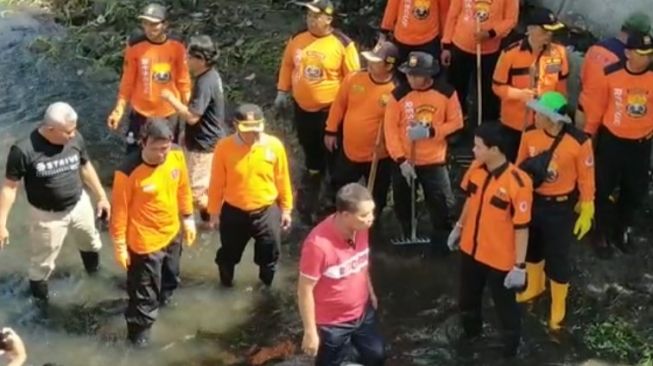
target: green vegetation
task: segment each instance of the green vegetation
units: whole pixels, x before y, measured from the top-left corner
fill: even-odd
[[[611,318],[602,322],[593,324],[588,327],[584,336],[584,341],[588,347],[599,355],[605,357],[623,361],[636,362],[638,366],[653,366],[653,345],[628,322],[619,318]]]

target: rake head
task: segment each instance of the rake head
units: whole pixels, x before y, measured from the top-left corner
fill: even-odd
[[[392,245],[399,246],[404,246],[425,245],[429,245],[431,244],[431,240],[430,238],[420,237],[410,237],[408,238],[402,238],[392,239],[391,241]]]

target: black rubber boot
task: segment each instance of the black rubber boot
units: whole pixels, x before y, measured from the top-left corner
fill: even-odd
[[[259,266],[259,278],[265,286],[266,286],[270,287],[273,281],[276,270],[276,265],[271,265],[269,266]]]
[[[137,324],[127,323],[128,332],[127,337],[128,341],[136,348],[145,348],[149,346],[150,340],[150,327],[144,327]]]
[[[234,270],[234,266],[232,266],[221,264],[222,265],[218,265],[220,281],[223,287],[233,287]]]
[[[99,269],[99,252],[80,251],[80,255],[84,266],[86,271],[89,275],[93,275],[97,273]]]
[[[33,297],[37,300],[47,303],[49,298],[48,289],[48,285],[47,281],[43,280],[39,281],[34,281],[30,280],[30,289]]]

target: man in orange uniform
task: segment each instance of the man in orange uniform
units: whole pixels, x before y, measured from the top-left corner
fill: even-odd
[[[383,132],[382,127],[386,105],[395,86],[393,75],[398,56],[398,50],[392,42],[381,42],[373,50],[361,53],[367,61],[367,70],[347,75],[330,110],[325,133],[325,144],[328,151],[336,151],[338,130],[343,127],[343,146],[336,161],[332,183],[334,193],[346,184],[356,182],[362,177],[369,178],[372,159],[376,150],[378,162],[378,169],[373,188],[373,193],[377,216],[385,206],[391,180],[392,164],[384,145],[376,145],[378,134]]]
[[[650,35],[635,35],[629,37],[626,46],[626,62],[613,64],[605,68],[595,87],[587,91],[589,105],[587,109],[585,132],[596,136],[596,184],[597,230],[593,241],[601,258],[609,258],[612,253],[609,245],[615,245],[626,254],[633,250],[632,228],[635,212],[647,194],[648,180],[648,170],[650,166],[651,138],[653,134],[653,71],[651,67],[653,60],[653,41]],[[609,197],[617,187],[620,192],[615,208],[611,206]]]
[[[526,108],[526,103],[535,97],[541,95],[545,92],[555,90],[565,94],[567,90],[567,79],[569,72],[567,52],[564,46],[552,42],[553,32],[564,27],[549,10],[541,8],[534,8],[529,14],[527,21],[527,38],[514,43],[503,50],[496,67],[493,78],[493,91],[501,100],[501,111],[500,121],[506,128],[506,155],[511,162],[515,161],[523,131],[533,123],[533,113]]]
[[[594,86],[590,85],[602,74],[605,67],[619,61],[626,62],[625,49],[625,45],[630,34],[648,34],[651,29],[651,20],[648,15],[640,11],[637,11],[630,14],[622,25],[620,33],[615,37],[608,38],[603,40],[589,48],[585,55],[581,70],[581,81],[582,89],[579,98],[579,107],[576,114],[576,123],[579,128],[584,128],[585,115],[583,109],[583,105],[587,100],[587,94],[584,90],[590,90]]]
[[[360,63],[357,50],[353,41],[339,30],[332,28],[332,23],[335,10],[330,0],[315,0],[310,2],[300,4],[307,8],[307,30],[296,34],[289,41],[284,52],[277,85],[278,92],[274,104],[278,109],[289,105],[291,92],[294,100],[294,123],[299,142],[305,154],[305,171],[302,175],[302,183],[298,193],[298,209],[306,221],[311,222],[319,201],[322,180],[327,167],[327,161],[331,162],[333,156],[328,156],[324,144],[324,131],[329,109],[346,75],[359,69]]]
[[[275,137],[264,133],[264,117],[261,108],[252,104],[242,104],[235,112],[236,133],[219,141],[214,154],[207,210],[212,216],[213,226],[219,226],[221,246],[217,253],[215,261],[219,269],[220,280],[223,286],[232,287],[235,267],[240,261],[244,250],[251,237],[255,240],[254,261],[259,267],[259,279],[267,286],[271,285],[276,269],[281,238],[281,230],[289,230],[291,223],[291,215],[293,200],[287,157],[283,143]]]
[[[571,119],[567,114],[567,99],[559,92],[546,92],[537,100],[530,101],[528,106],[535,111],[535,127],[524,134],[516,161],[524,171],[531,174],[535,190],[533,205],[526,267],[529,279],[526,291],[518,295],[517,300],[521,302],[531,301],[544,292],[546,278],[550,279],[551,301],[549,323],[549,329],[554,332],[560,330],[566,313],[566,301],[571,273],[569,254],[570,245],[585,236],[590,229],[594,213],[594,160],[591,139],[584,133],[571,125]],[[578,204],[580,216],[575,215],[574,209]]]
[[[499,116],[499,101],[492,91],[492,77],[500,52],[501,42],[512,30],[516,26],[519,12],[519,0],[453,0],[450,6],[442,40],[443,48],[441,58],[443,66],[449,67],[448,74],[448,80],[455,88],[462,105],[467,105],[468,88],[470,80],[476,69],[476,58],[477,44],[481,44],[482,103],[483,120],[497,120]],[[477,22],[481,28],[477,33]],[[469,111],[464,111],[464,115],[469,115]]]
[[[435,235],[438,230],[448,230],[455,201],[446,165],[447,144],[446,137],[463,127],[461,108],[455,90],[449,85],[433,78],[439,74],[439,63],[429,54],[422,52],[412,52],[405,63],[400,66],[399,70],[407,75],[408,85],[402,84],[393,91],[387,106],[384,123],[386,145],[390,155],[396,164],[393,176],[393,189],[396,214],[406,235],[410,234],[410,191],[407,182],[417,179],[422,187]]]
[[[399,50],[399,62],[403,63],[411,51],[422,51],[430,54],[438,60],[440,55],[440,37],[443,33],[450,0],[388,0],[381,24],[382,31],[392,34],[394,40]]]
[[[483,124],[475,130],[474,149],[475,160],[463,178],[461,187],[467,196],[460,218],[448,238],[449,249],[454,250],[460,245],[461,253],[460,297],[459,302],[465,339],[471,340],[482,333],[482,301],[485,284],[490,288],[495,308],[500,323],[504,357],[516,356],[521,336],[521,312],[515,297],[515,290],[521,291],[526,285],[525,259],[528,245],[529,225],[531,219],[532,185],[529,176],[509,162],[502,149],[505,143],[503,130],[499,124]]]
[[[184,238],[187,245],[192,245],[196,235],[195,223],[193,217],[192,196],[183,151],[172,145],[173,133],[165,120],[149,120],[143,130],[142,150],[131,153],[115,173],[113,185],[110,230],[118,263],[127,270],[127,288],[129,300],[125,314],[128,328],[128,338],[135,346],[146,346],[149,341],[149,331],[157,316],[158,308],[169,303],[173,292],[179,284],[179,270],[181,253],[180,216],[183,217]]]
[[[129,115],[129,124],[126,132],[128,153],[138,149],[139,133],[147,118],[166,118],[173,129],[176,140],[180,131],[175,109],[161,98],[161,92],[167,89],[177,98],[181,99],[184,104],[188,103],[191,90],[191,82],[188,67],[186,61],[186,52],[184,44],[177,38],[167,34],[166,8],[162,5],[153,3],[146,6],[139,17],[143,28],[143,33],[130,37],[124,56],[123,72],[119,88],[117,104],[109,116],[107,123],[110,129],[114,130],[118,128],[126,108],[129,103],[132,109]]]

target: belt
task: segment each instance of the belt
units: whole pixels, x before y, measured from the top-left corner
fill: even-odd
[[[535,193],[534,196],[534,200],[539,201],[552,202],[563,203],[561,202],[575,201],[575,200],[577,196],[575,192],[570,192],[570,193],[558,195],[542,195]]]
[[[223,205],[224,206],[228,206],[247,215],[254,216],[252,215],[257,215],[265,211],[270,207],[272,206],[272,204],[263,206],[262,207],[250,210],[245,210],[229,203],[225,201]]]
[[[653,134],[650,134],[646,136],[638,138],[627,138],[621,137],[616,135],[606,127],[602,126],[602,130],[606,133],[608,134],[615,139],[619,141],[625,142],[636,143],[640,144],[649,142],[652,138]]]

